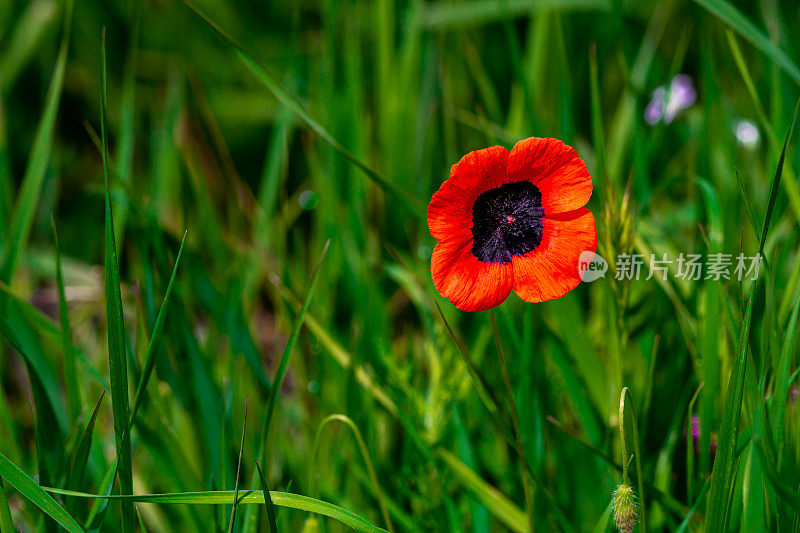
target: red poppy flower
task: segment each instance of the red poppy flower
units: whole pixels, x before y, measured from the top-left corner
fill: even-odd
[[[518,142],[510,152],[505,147],[495,146],[469,153],[451,168],[450,176],[433,196],[427,210],[428,225],[432,236],[439,241],[434,250],[431,263],[432,278],[439,293],[463,311],[481,311],[501,304],[512,290],[526,302],[539,302],[561,297],[580,283],[579,256],[584,251],[595,251],[598,237],[594,217],[584,206],[592,194],[592,182],[588,169],[575,150],[557,139],[545,138],[530,138]]]

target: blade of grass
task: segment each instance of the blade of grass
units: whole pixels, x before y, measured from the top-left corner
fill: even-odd
[[[0,452],[0,476],[20,493],[42,510],[47,515],[62,527],[71,533],[83,533],[83,530],[76,520],[31,478],[4,455]]]
[[[763,32],[757,27],[735,7],[725,0],[694,0],[699,4],[727,24],[743,37],[749,41],[771,59],[777,63],[789,76],[794,81],[800,86],[800,71],[785,52],[780,48]]]
[[[134,424],[142,396],[152,373],[155,363],[156,348],[160,345],[162,338],[167,309],[171,298],[177,271],[179,266],[188,230],[184,233],[162,303],[157,316],[146,354],[141,375],[136,390],[130,416],[130,427]]]
[[[648,529],[645,493],[645,484],[643,472],[641,464],[641,450],[639,440],[638,424],[636,414],[633,398],[629,388],[625,386],[621,391],[619,407],[619,423],[623,454],[623,482],[627,484],[627,466],[629,458],[625,444],[625,434],[624,423],[626,411],[630,411],[630,419],[632,423],[633,449],[637,472],[637,481],[639,492],[639,507],[640,529],[643,533],[647,533]],[[629,400],[629,409],[626,409],[626,395]]]
[[[104,519],[105,514],[109,506],[110,500],[105,499],[101,496],[92,505],[85,521],[87,529],[91,532],[99,531]],[[115,459],[109,467],[100,484],[101,489],[100,494],[106,496],[110,496],[112,492],[114,483],[118,472],[118,461]]]
[[[425,215],[425,207],[420,200],[394,183],[389,181],[369,166],[361,161],[351,152],[340,143],[317,121],[308,114],[303,105],[295,96],[290,93],[255,59],[236,41],[207,15],[188,0],[183,2],[209,25],[224,41],[234,48],[236,54],[243,63],[270,91],[283,105],[293,110],[305,124],[333,148],[366,174],[373,182],[386,192],[398,198],[416,215],[422,219]]]
[[[594,43],[590,46],[589,54],[590,62],[590,91],[591,113],[592,141],[595,159],[594,172],[596,184],[600,184],[607,185],[608,179],[605,163],[605,145],[602,113],[600,101],[601,96],[598,75],[598,70],[596,46]],[[596,191],[599,197],[600,191]]]
[[[120,286],[119,269],[116,247],[109,181],[109,163],[107,129],[107,81],[105,28],[103,28],[101,47],[101,121],[102,155],[105,189],[105,225],[104,256],[106,305],[108,329],[108,348],[113,415],[117,456],[118,460],[120,490],[122,494],[133,494],[131,446],[129,426],[130,421],[125,330]],[[132,501],[122,501],[123,516],[122,523],[123,532],[135,528],[136,519]]]
[[[241,463],[246,432],[247,410],[247,401],[245,398],[244,417],[241,440],[237,466],[234,490],[234,500],[228,529],[228,533],[232,533],[235,522],[236,511],[238,504],[239,480],[240,482]]]
[[[314,286],[316,282],[320,266],[326,254],[330,244],[330,238],[326,242],[312,274],[309,284],[304,302],[297,316],[291,333],[287,341],[272,383],[263,425],[262,428],[262,437],[260,442],[264,443],[268,435],[270,422],[276,405],[278,400],[278,396],[288,369],[291,357],[293,347],[298,337],[304,321],[304,317],[309,307]],[[262,463],[265,459],[262,454]]]
[[[276,522],[276,515],[274,505],[272,501],[266,480],[258,460],[255,461],[255,462],[262,488],[263,495],[267,513],[267,517],[268,533],[278,533],[278,530]]]
[[[595,533],[606,533],[609,524],[612,519],[613,511],[613,498],[609,503],[606,509],[603,513],[592,531]]]
[[[309,484],[312,496],[315,492],[314,489],[315,485],[314,466],[319,445],[322,434],[326,426],[333,422],[340,422],[347,426],[352,432],[358,446],[366,467],[377,497],[382,516],[389,532],[394,532],[393,528],[384,496],[372,463],[367,446],[357,426],[347,415],[335,414],[327,417],[321,422],[316,434],[312,448],[311,458],[309,464]]]
[[[15,530],[11,515],[7,497],[6,495],[4,483],[2,478],[0,478],[0,533],[14,533]]]
[[[9,35],[3,35],[3,47],[0,51],[0,77],[3,81],[0,91],[0,96],[8,96],[23,70],[36,56],[35,54],[47,36],[51,25],[55,22],[59,10],[56,2],[33,2],[26,4],[26,9],[13,22],[12,30]]]
[[[0,251],[4,251],[6,247],[7,235],[12,208],[13,194],[14,196],[12,181],[13,177],[10,167],[10,159],[7,126],[7,110],[1,94],[0,97],[0,224],[2,224],[2,228],[0,228]]]
[[[52,429],[53,424],[46,404],[41,401],[42,393],[42,386],[34,374],[29,371],[31,392],[28,397],[31,418],[33,422],[34,446],[37,468],[37,481],[43,484],[49,484],[54,477],[55,467],[51,458],[60,457],[62,452],[60,448],[55,450],[53,440],[61,441],[57,432],[45,438],[44,435]],[[56,522],[45,518],[43,526],[44,531],[48,533],[57,531]]]
[[[424,3],[424,9],[420,10],[414,23],[430,29],[440,29],[459,28],[465,26],[471,26],[520,17],[539,11],[557,10],[562,11],[580,10],[595,11],[607,11],[610,7],[610,2],[606,0],[540,0],[536,2],[531,2],[524,0],[506,0],[500,3],[493,0],[473,0],[465,2],[455,2],[451,0],[439,0],[441,1]]]
[[[762,127],[770,140],[770,144],[778,145],[779,141],[767,116],[748,68],[747,63],[736,39],[735,35],[731,29],[726,29],[726,37],[736,65],[755,108],[755,112]]]
[[[40,381],[42,388],[42,393],[47,396],[50,407],[55,414],[58,425],[64,434],[67,430],[67,418],[60,392],[55,372],[50,361],[42,347],[36,328],[30,326],[24,319],[23,315],[24,309],[20,309],[17,301],[13,299],[4,300],[0,295],[0,336],[5,337],[8,342],[24,359],[28,368],[34,372],[36,380]]]
[[[725,404],[720,438],[713,468],[708,502],[707,521],[710,533],[727,531],[727,526],[729,514],[728,501],[735,481],[736,445],[744,391],[748,344],[755,294],[758,280],[754,280],[751,286],[745,314],[741,326],[734,363],[731,372]],[[797,117],[800,101],[797,101],[791,124],[786,134],[782,150],[771,185],[768,203],[761,234],[758,254],[762,256],[778,190],[787,148]]]
[[[676,530],[675,533],[684,533],[689,530],[689,525],[693,516],[697,511],[701,504],[705,496],[708,489],[708,482],[705,482],[692,508],[688,510],[685,517]]]
[[[69,312],[65,294],[59,240],[54,217],[51,216],[51,225],[54,239],[56,270],[56,279],[62,340],[64,363],[64,384],[66,397],[67,409],[70,419],[70,423],[75,423],[80,415],[81,410],[80,399],[80,385],[78,381],[74,347],[72,337],[72,332],[69,317]]]
[[[270,388],[270,394],[262,423],[259,441],[259,449],[257,455],[262,463],[266,464],[266,444],[271,421],[280,390],[288,368],[293,347],[298,337],[309,307],[313,290],[321,264],[331,243],[329,238],[325,244],[312,274],[304,300],[295,319],[292,331],[284,347],[280,362]],[[249,531],[256,523],[257,517],[249,509],[245,517],[245,530]],[[253,479],[252,484],[257,480]]]
[[[749,200],[749,196],[736,168],[734,166],[734,173],[737,179],[737,180],[747,215],[754,233],[758,235],[758,224],[755,212]]]
[[[136,91],[136,73],[138,54],[138,43],[140,31],[141,9],[139,0],[129,2],[129,16],[132,20],[128,45],[129,49],[124,65],[120,104],[116,168],[121,184],[125,187],[130,187],[132,178],[135,145]],[[128,205],[120,205],[117,214],[116,232],[115,237],[120,246],[124,238],[128,215]]]
[[[144,523],[143,519],[139,510],[137,506],[136,511],[136,515],[137,515],[140,532],[141,533],[147,533],[147,530]]]
[[[343,369],[348,370],[353,366],[353,357],[312,314],[306,313],[304,318],[305,324],[309,330],[331,356]],[[398,408],[389,395],[362,366],[356,365],[353,371],[358,382],[379,403],[392,415],[398,416]],[[289,303],[299,311],[302,307],[302,303],[278,278],[274,278],[274,282],[281,296]]]
[[[585,448],[591,453],[601,459],[607,464],[619,472],[623,472],[623,466],[618,463],[611,457],[588,442],[584,441],[578,436],[572,433],[559,421],[551,416],[547,417],[548,422],[558,429],[570,438]],[[669,494],[662,491],[654,485],[648,480],[644,480],[645,484],[649,492],[667,509],[678,515],[682,515],[687,512],[687,508],[681,503]]]
[[[210,491],[131,495],[110,495],[106,496],[52,488],[48,487],[46,491],[55,494],[88,498],[110,499],[135,502],[165,504],[194,505],[231,505],[234,498],[234,491]],[[348,510],[324,501],[297,494],[274,491],[270,491],[270,497],[275,505],[314,513],[332,518],[357,531],[364,533],[388,533],[387,531],[372,524],[360,516]],[[238,499],[240,505],[245,504],[263,504],[264,500],[262,491],[256,490],[246,490]]]
[[[789,393],[792,356],[794,349],[794,341],[800,307],[800,295],[796,301],[788,324],[779,359],[778,366],[776,370],[773,400],[774,409],[772,418],[774,426],[774,440],[782,443],[785,421],[783,416]],[[783,454],[779,453],[778,457],[777,468],[780,472]]]
[[[535,531],[535,521],[533,497],[531,486],[531,481],[528,475],[529,466],[525,453],[517,408],[511,384],[507,366],[494,311],[490,312],[492,330],[495,342],[508,402],[511,413],[512,425],[518,449],[526,504],[526,512],[529,523],[530,531]]]
[[[476,387],[479,396],[490,414],[489,418],[500,434],[519,457],[524,452],[518,447],[509,423],[487,384],[471,357],[463,342],[453,331],[445,317],[438,302],[434,299],[437,309],[450,337],[455,344],[467,366],[471,378]],[[540,489],[552,506],[552,508],[564,530],[572,532],[572,526],[566,519],[564,513],[559,507],[551,491],[539,481],[526,460],[523,465],[535,486]]]
[[[525,512],[518,507],[500,491],[485,481],[449,451],[440,448],[438,455],[449,468],[461,485],[474,494],[477,499],[484,504],[493,515],[510,529],[518,533],[525,533],[529,531],[529,525]]]
[[[775,489],[778,495],[788,504],[793,508],[796,513],[800,513],[800,496],[797,492],[797,486],[793,487],[787,484],[786,480],[779,475],[768,460],[760,442],[755,443],[757,453],[761,459],[767,478]]]
[[[457,348],[467,366],[470,376],[477,389],[478,395],[489,412],[490,417],[509,443],[515,444],[515,440],[509,427],[510,426],[496,399],[486,381],[475,364],[469,352],[463,342],[455,333],[446,319],[438,302],[434,299],[437,309],[449,336]]]
[[[695,458],[696,448],[694,444],[692,423],[694,415],[694,406],[705,383],[701,383],[696,390],[689,403],[688,414],[688,426],[686,432],[686,467],[687,489],[687,495],[690,502],[693,498],[695,475]]]
[[[800,283],[800,261],[794,261],[790,274],[784,289],[784,292],[778,313],[778,320],[780,324],[786,322],[794,301],[798,293],[797,288]]]
[[[88,462],[96,419],[106,391],[103,391],[100,396],[85,428],[78,442],[73,456],[70,460],[69,469],[65,486],[77,490],[81,489]]]
[[[772,153],[776,153],[780,146],[780,140],[777,135],[765,112],[746,62],[736,40],[733,30],[727,29],[726,35],[733,57],[753,103],[759,120],[768,138]],[[788,196],[790,204],[798,218],[800,218],[800,189],[795,179],[786,179],[781,181]],[[745,198],[745,208],[749,209],[749,202]],[[790,162],[787,166],[787,172],[791,170],[792,166]]]
[[[49,162],[54,136],[56,118],[64,83],[72,14],[72,0],[67,0],[65,8],[63,34],[53,74],[47,93],[43,115],[37,128],[16,204],[10,219],[11,224],[8,243],[0,272],[0,280],[10,285],[15,272],[18,260],[23,251],[31,229]]]
[[[47,316],[28,302],[14,293],[7,285],[0,281],[0,309],[7,313],[5,317],[0,313],[0,333],[19,331],[20,323],[25,323],[25,329],[29,328],[42,338],[57,345],[63,338],[63,334],[59,327]],[[108,380],[96,370],[81,351],[73,346],[73,353],[76,359],[82,365],[82,370],[104,389],[111,388]],[[58,390],[55,379],[55,372],[48,372],[47,379],[47,389],[48,395],[57,396]],[[9,325],[10,329],[4,328],[3,324]],[[12,343],[13,334],[8,340]],[[15,308],[15,313],[10,312]],[[8,306],[4,309],[2,305]],[[4,297],[9,299],[4,301]]]

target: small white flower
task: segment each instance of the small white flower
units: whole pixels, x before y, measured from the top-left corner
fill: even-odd
[[[749,149],[756,147],[759,143],[760,139],[760,132],[756,125],[752,122],[746,119],[738,119],[734,125],[734,132],[738,142],[742,146]]]

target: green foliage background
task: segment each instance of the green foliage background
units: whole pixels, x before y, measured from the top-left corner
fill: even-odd
[[[626,385],[625,432],[637,421],[637,439],[627,439],[631,481],[640,498],[640,530],[659,531],[800,531],[800,446],[795,329],[798,308],[800,195],[793,155],[796,142],[783,143],[800,90],[798,8],[792,2],[704,0],[503,0],[335,0],[198,2],[195,8],[175,1],[0,0],[0,478],[0,531],[58,530],[40,508],[70,530],[135,531],[341,531],[346,529],[412,531],[613,531],[611,495],[621,480],[620,393]],[[557,137],[576,148],[592,171],[601,255],[652,254],[766,253],[759,282],[678,281],[674,264],[668,278],[624,283],[609,276],[545,304],[526,304],[513,295],[494,312],[509,369],[532,486],[528,505],[489,313],[464,314],[436,295],[429,272],[432,241],[423,208],[455,162],[467,151],[531,136]],[[642,117],[653,90],[681,72],[693,77],[699,101],[670,124],[647,125]],[[40,486],[105,495],[116,478],[114,493],[193,493],[107,501],[39,490]],[[758,125],[762,141],[752,150],[737,143],[733,126],[743,117]],[[107,129],[103,123],[102,29],[106,28]],[[698,415],[702,434],[694,445],[687,428],[692,415]],[[466,361],[473,361],[488,389],[472,377]],[[244,497],[231,520],[233,491]],[[329,239],[308,300],[310,279]],[[174,267],[174,285],[159,317]]]

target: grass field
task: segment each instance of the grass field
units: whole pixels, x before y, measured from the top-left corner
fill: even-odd
[[[260,531],[601,532],[622,530],[648,532],[800,532],[800,417],[796,328],[800,307],[800,190],[793,116],[800,93],[800,11],[795,2],[711,0],[301,0],[297,2],[134,0],[0,0],[0,531]],[[431,279],[432,239],[425,208],[462,154],[492,145],[511,146],[530,136],[558,138],[578,150],[595,184],[590,202],[599,233],[598,253],[611,264],[605,276],[553,300],[532,305],[513,295],[491,312],[464,313],[438,294]],[[705,265],[699,279],[683,279],[678,260],[650,276],[650,259],[699,253]],[[763,254],[757,281],[736,277],[737,256]],[[730,254],[730,278],[707,275],[712,254]],[[626,279],[620,255],[642,254],[641,279]],[[632,489],[636,503],[619,503]]]

